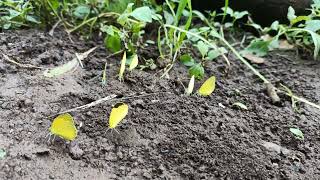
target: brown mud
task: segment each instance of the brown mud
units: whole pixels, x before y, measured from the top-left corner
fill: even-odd
[[[187,84],[187,70],[178,64],[170,74],[170,79],[160,79],[157,70],[135,71],[126,74],[125,81],[120,83],[116,76],[118,72],[120,57],[109,58],[104,48],[100,47],[83,62],[84,66],[57,78],[44,78],[42,69],[21,68],[7,61],[0,54],[0,148],[6,151],[6,155],[0,162],[0,179],[320,179],[320,111],[300,103],[300,113],[295,112],[292,108],[290,98],[280,94],[282,101],[281,105],[273,105],[266,94],[264,85],[243,65],[230,55],[231,68],[227,77],[223,72],[223,59],[207,65],[205,74],[217,76],[217,90],[209,97],[185,96],[181,82]],[[57,31],[54,37],[35,30],[0,33],[0,51],[21,64],[28,64],[46,68],[60,65],[74,58],[76,53],[83,52],[97,45],[90,41],[72,41],[63,33]],[[265,64],[255,66],[275,84],[284,83],[298,95],[318,103],[320,102],[320,63],[312,60],[300,60],[291,52],[273,52],[267,58]],[[48,143],[46,138],[53,116],[62,111],[89,103],[112,94],[117,94],[119,98],[82,111],[72,112],[79,130],[77,139],[69,145],[57,137],[53,143]],[[112,105],[121,101],[126,102],[130,107],[128,116],[117,129],[119,133],[109,130],[107,121]],[[304,141],[296,139],[288,129],[292,127],[300,128],[305,134]],[[109,64],[107,71],[107,83],[104,87],[101,83],[101,74],[106,60]],[[235,101],[247,104],[248,110],[235,109],[232,105]],[[133,97],[128,99],[119,99],[128,96]],[[146,93],[150,96],[141,96]]]

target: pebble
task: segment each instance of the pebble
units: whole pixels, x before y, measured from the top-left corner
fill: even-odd
[[[73,141],[70,145],[69,149],[70,155],[72,159],[77,160],[81,159],[82,155],[83,157],[84,151],[77,145],[79,144],[74,144]]]
[[[287,148],[281,147],[281,146],[271,142],[266,142],[264,141],[261,143],[263,147],[264,147],[269,151],[279,153],[277,154],[283,153],[281,154],[286,155],[290,153],[290,150],[286,149]]]

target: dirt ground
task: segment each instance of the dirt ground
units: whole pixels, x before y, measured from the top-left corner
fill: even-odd
[[[72,43],[64,33],[56,32],[53,38],[37,29],[0,33],[0,148],[6,151],[6,156],[0,162],[0,179],[142,179],[320,179],[320,111],[300,103],[300,114],[291,109],[291,99],[281,94],[282,101],[281,105],[273,105],[266,94],[264,86],[249,70],[230,55],[232,65],[227,77],[224,72],[224,64],[221,59],[206,66],[206,75],[217,75],[217,90],[209,97],[188,96],[183,95],[184,90],[181,82],[187,84],[187,71],[183,66],[177,65],[170,75],[170,79],[160,79],[159,69],[142,71],[136,70],[126,74],[125,81],[121,84],[117,79],[120,57],[108,58],[108,53],[101,46],[84,61],[84,68],[79,68],[58,78],[44,78],[42,69],[22,68],[6,61],[1,53],[23,64],[30,64],[45,68],[57,66],[71,60],[77,54],[98,45],[90,41],[80,41],[75,37]],[[320,102],[320,62],[296,57],[294,52],[272,52],[264,65],[254,65],[275,84],[284,83],[298,95],[318,103]],[[70,144],[58,138],[52,143],[47,143],[48,129],[56,113],[91,102],[116,93],[117,98],[94,107],[80,111],[72,112],[79,130],[77,139]],[[126,102],[129,106],[129,114],[117,129],[119,133],[108,130],[108,118],[112,105],[118,102]],[[297,140],[288,129],[292,127],[298,127],[305,133],[305,141]],[[106,60],[109,64],[107,71],[107,83],[104,87],[101,83],[101,74]],[[237,109],[231,105],[236,102],[244,102],[248,107],[248,111]],[[139,56],[153,56],[146,51]],[[202,82],[196,82],[198,87]],[[128,96],[132,98],[120,99]]]

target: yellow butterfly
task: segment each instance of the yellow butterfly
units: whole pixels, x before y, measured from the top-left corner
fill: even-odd
[[[198,94],[202,96],[207,96],[211,95],[214,90],[215,90],[215,86],[216,78],[217,77],[213,76],[211,77],[205,81],[198,91]]]
[[[71,141],[75,139],[77,135],[77,130],[75,126],[73,117],[68,113],[64,113],[66,114],[62,114],[55,118],[51,125],[50,129],[51,134],[57,135],[58,136]]]
[[[124,103],[119,103],[117,104],[112,108],[109,119],[109,127],[110,129],[114,129],[126,116],[128,112],[128,105]]]

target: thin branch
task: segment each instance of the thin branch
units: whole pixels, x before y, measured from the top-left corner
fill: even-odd
[[[32,65],[28,64],[22,64],[18,62],[17,62],[10,58],[6,55],[3,53],[1,53],[5,60],[18,66],[24,68],[39,69],[45,69],[45,68]]]

